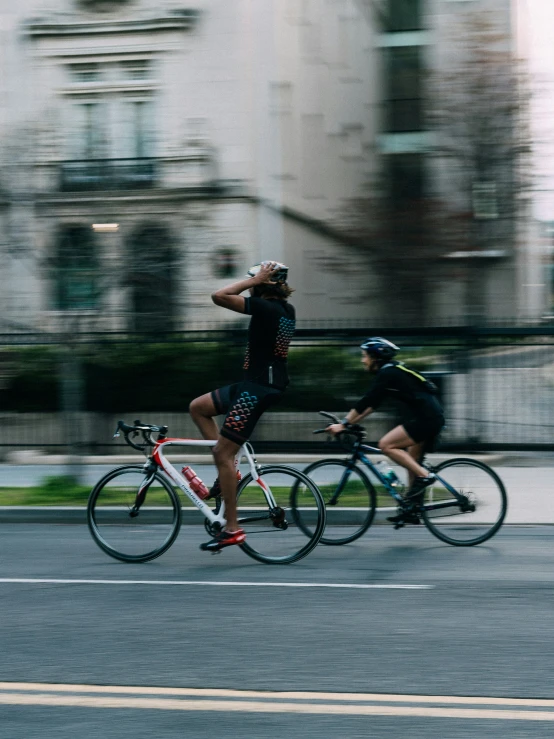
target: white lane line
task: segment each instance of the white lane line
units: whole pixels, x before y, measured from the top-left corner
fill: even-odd
[[[0,704],[11,705],[56,706],[90,708],[163,710],[209,712],[217,711],[224,712],[264,713],[325,714],[360,716],[397,716],[435,718],[481,719],[535,721],[545,721],[554,722],[554,712],[457,708],[446,708],[407,706],[351,705],[269,702],[206,700],[185,700],[150,698],[119,698],[104,696],[6,693],[0,693]]]
[[[356,589],[378,589],[411,590],[434,589],[433,585],[415,584],[361,584],[327,583],[261,582],[218,581],[156,580],[126,580],[74,579],[49,578],[0,578],[0,584],[24,584],[99,585],[141,585],[164,586],[208,586],[253,587],[307,588]]]
[[[449,704],[456,705],[484,705],[504,707],[517,707],[554,708],[554,699],[512,698],[477,696],[457,696],[367,693],[344,693],[309,691],[267,691],[224,689],[134,686],[71,684],[16,682],[0,682],[0,694],[4,691],[29,691],[57,693],[84,693],[120,695],[129,694],[136,695],[201,697],[234,699],[254,698],[264,700],[311,700],[341,702],[380,702]]]

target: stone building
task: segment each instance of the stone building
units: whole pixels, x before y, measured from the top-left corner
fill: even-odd
[[[275,258],[289,263],[299,317],[305,320],[387,322],[375,274],[358,264],[333,225],[344,206],[379,171],[384,171],[393,191],[422,191],[433,141],[424,114],[424,76],[445,57],[447,33],[461,13],[490,5],[504,24],[508,38],[519,44],[519,5],[515,0],[229,0],[163,0],[155,5],[139,0],[0,0],[0,248],[3,260],[0,282],[1,317],[12,327],[53,330],[70,325],[80,329],[179,329],[237,318],[212,306],[210,292],[262,258]],[[429,302],[429,320],[464,322],[478,294],[482,316],[539,315],[543,300],[524,285],[537,283],[525,218],[507,243],[449,255]]]
[[[375,47],[371,20],[353,0],[239,0],[196,0],[190,5],[168,0],[153,5],[145,0],[23,0],[17,3],[0,2],[0,90],[1,160],[0,241],[3,251],[2,318],[18,325],[50,330],[66,325],[69,315],[81,329],[177,329],[228,318],[208,299],[211,291],[262,258],[275,258],[289,263],[298,311],[304,319],[357,317],[359,308],[352,299],[359,275],[351,277],[347,300],[342,284],[324,266],[325,254],[335,254],[341,242],[322,222],[330,219],[344,198],[352,197],[364,180],[374,154],[377,88],[372,60]]]

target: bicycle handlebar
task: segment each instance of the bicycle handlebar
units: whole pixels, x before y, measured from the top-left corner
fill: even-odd
[[[142,423],[140,420],[135,420],[133,426],[128,425],[123,420],[118,421],[116,430],[114,434],[114,438],[120,437],[120,432],[123,432],[126,443],[132,447],[140,451],[144,451],[149,446],[154,447],[156,442],[152,440],[151,434],[158,432],[158,441],[162,440],[166,435],[168,430],[168,426],[162,426]],[[144,443],[138,445],[130,439],[131,434],[133,438],[142,435]]]
[[[328,412],[320,411],[319,410],[319,414],[330,419],[334,423],[340,423],[340,419],[336,416],[335,415]]]
[[[336,435],[339,436],[345,434],[350,434],[355,436],[360,439],[364,438],[366,434],[365,430],[362,426],[355,424],[351,424],[348,428]],[[319,410],[319,414],[328,418],[334,423],[340,423],[341,421],[333,414]],[[313,430],[313,434],[319,434],[327,432],[328,427],[318,429],[314,431]]]

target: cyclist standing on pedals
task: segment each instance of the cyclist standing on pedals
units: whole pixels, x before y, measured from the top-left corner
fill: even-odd
[[[398,515],[387,519],[394,523],[420,523],[414,507],[422,503],[425,490],[436,478],[420,465],[426,449],[440,432],[445,423],[442,407],[438,399],[436,386],[417,372],[393,359],[400,349],[391,342],[381,337],[372,337],[362,344],[362,362],[370,373],[375,375],[374,381],[367,392],[348,413],[340,423],[330,425],[326,431],[334,435],[347,431],[349,426],[356,424],[377,409],[386,398],[400,400],[407,410],[402,423],[387,433],[379,442],[379,449],[392,460],[408,470],[410,485],[404,497],[408,510],[400,510]]]
[[[266,409],[279,401],[289,381],[287,367],[288,347],[295,329],[295,308],[286,301],[293,290],[287,285],[288,267],[273,261],[265,261],[249,270],[246,278],[222,288],[211,295],[215,304],[229,310],[251,316],[248,332],[248,340],[243,368],[243,381],[214,390],[193,400],[189,409],[193,420],[205,439],[218,440],[212,450],[219,475],[206,498],[222,497],[225,504],[226,527],[215,538],[199,547],[205,551],[217,551],[229,545],[241,544],[247,538],[238,523],[236,502],[237,484],[240,474],[235,467],[236,453],[250,437],[258,420]],[[219,431],[213,416],[227,414]],[[247,290],[250,294],[249,298],[240,295]]]

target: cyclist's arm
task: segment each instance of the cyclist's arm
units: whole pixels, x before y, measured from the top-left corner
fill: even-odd
[[[212,293],[211,297],[213,302],[217,305],[239,313],[245,313],[245,298],[241,296],[241,293],[260,284],[267,283],[271,283],[271,277],[274,272],[278,271],[272,265],[275,263],[268,263],[268,265],[263,266],[255,276],[246,278],[226,286]]]
[[[327,431],[334,435],[343,432],[346,428],[346,424],[356,424],[369,415],[374,412],[373,408],[369,407],[360,413],[354,408],[349,411],[341,423],[330,425],[327,429]]]
[[[212,301],[219,306],[240,313],[245,313],[245,299],[240,293],[254,286],[254,278],[247,278],[219,289],[211,295]]]

